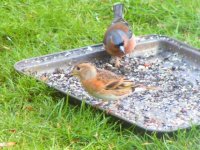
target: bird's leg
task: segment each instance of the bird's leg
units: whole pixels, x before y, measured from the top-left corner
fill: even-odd
[[[119,102],[120,102],[119,98],[118,100],[116,100],[115,104],[114,102],[115,106],[115,107],[119,108],[120,104]]]
[[[104,102],[102,102],[92,105],[96,108],[97,108],[103,105]]]
[[[111,109],[107,109],[106,112],[106,114],[109,114],[113,111]]]
[[[96,108],[98,108],[102,106],[102,105],[109,104],[109,101],[103,101],[99,103],[92,105]],[[114,107],[116,107],[118,109],[120,105],[120,100],[119,99],[114,102]],[[112,111],[112,109],[107,109],[104,111],[108,114],[110,114]]]
[[[103,105],[108,104],[110,103],[107,101],[103,101],[101,102],[92,106],[96,107],[94,108],[98,108]],[[109,114],[113,111],[110,109],[105,109],[105,113],[108,114]]]
[[[107,113],[105,114],[110,114],[112,111],[113,110],[109,108],[108,109],[107,108],[105,112]]]
[[[94,105],[92,105],[96,108],[98,108],[102,106],[102,105],[106,106],[104,105],[109,105],[110,103],[110,101],[106,101],[108,100],[104,101],[103,101]],[[105,109],[104,107],[106,114],[110,114],[112,111],[112,109]]]
[[[106,105],[104,104],[108,103],[108,101],[102,101],[98,103],[93,105],[93,106],[97,108],[103,106],[101,105]]]
[[[118,109],[120,105],[119,101],[121,101],[119,99],[115,101],[114,106],[115,107]],[[108,114],[110,114],[112,111],[112,109],[107,109],[106,112]]]
[[[121,58],[117,57],[116,56],[115,67],[119,68],[120,66],[120,59]]]

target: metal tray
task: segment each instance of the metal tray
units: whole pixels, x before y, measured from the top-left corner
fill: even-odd
[[[100,101],[89,96],[82,88],[77,79],[70,79],[67,75],[73,65],[83,61],[87,61],[95,63],[99,67],[108,69],[117,73],[122,74],[131,78],[136,82],[142,82],[147,85],[159,86],[161,90],[155,91],[137,91],[127,98],[120,101],[119,107],[115,108],[114,101],[99,107],[100,110],[109,110],[109,114],[117,118],[147,131],[163,133],[176,131],[180,129],[187,129],[194,125],[200,125],[200,88],[199,84],[200,80],[200,71],[198,67],[200,63],[200,54],[199,50],[191,47],[184,43],[168,37],[159,35],[149,35],[145,36],[137,37],[137,45],[135,51],[131,55],[126,57],[121,63],[125,65],[118,70],[114,68],[110,64],[110,57],[103,49],[102,44],[94,45],[38,57],[28,59],[17,62],[14,66],[17,71],[26,75],[34,77],[61,92],[70,96],[74,100],[80,101],[85,100],[86,103],[92,106]],[[127,68],[126,67],[129,63],[133,64]]]

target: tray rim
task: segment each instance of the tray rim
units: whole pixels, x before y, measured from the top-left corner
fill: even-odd
[[[31,77],[42,83],[43,83],[49,87],[54,89],[60,92],[78,102],[82,103],[83,101],[89,106],[94,107],[92,104],[86,101],[82,100],[77,97],[63,91],[56,87],[51,86],[43,81],[40,80],[33,76],[29,74],[25,74],[23,71],[18,68],[18,65],[23,62],[29,60],[35,60],[33,59],[44,57],[51,56],[65,52],[73,51],[77,50],[78,51],[80,49],[89,47],[96,47],[104,45],[102,44],[104,43],[100,43],[98,44],[91,45],[75,48],[66,50],[49,54],[42,55],[24,59],[15,63],[14,65],[14,69],[18,72],[23,74],[23,75]],[[154,40],[160,41],[165,40],[161,38],[164,38],[169,39],[169,42],[173,41],[176,42],[182,46],[188,48],[191,52],[196,53],[200,56],[200,49],[192,46],[181,41],[170,37],[165,35],[151,34],[147,35],[138,36],[135,38],[147,38],[143,41],[139,41],[140,44],[145,43],[151,41],[156,41]],[[184,127],[171,130],[164,130],[148,129],[136,123],[134,123],[130,121],[129,120],[111,112],[110,111],[109,116],[114,117],[128,124],[132,125],[141,129],[145,131],[146,132],[156,133],[160,134],[167,133],[172,133],[176,132],[180,130],[186,130],[192,128],[192,126],[199,126],[200,124],[196,124],[189,126]],[[103,112],[106,110],[98,107],[97,109]],[[91,54],[97,52],[96,50],[95,52],[88,53],[86,54]],[[155,37],[157,38],[148,39],[148,38],[152,38],[150,37]],[[70,60],[70,57],[69,58]]]
[[[192,47],[192,46],[181,41],[171,37],[165,35],[153,34],[150,34],[146,35],[137,36],[135,37],[139,39],[142,38],[148,38],[155,37],[159,39],[147,39],[147,41],[139,41],[139,43],[146,43],[148,41],[163,40],[165,40],[161,38],[165,38],[171,40],[167,42],[173,41],[178,43],[188,48],[193,52],[198,53],[200,56],[200,48],[194,47]],[[103,43],[97,43],[99,44],[88,45],[76,48],[68,49],[62,51],[49,54],[47,54],[39,56],[35,56],[30,58],[26,58],[16,62],[14,65],[15,70],[18,70],[16,71],[21,72],[18,68],[18,65],[23,62],[28,60],[44,57],[50,56],[58,54],[65,52],[74,51],[85,48],[89,47],[87,46],[93,47],[97,47],[103,45]]]

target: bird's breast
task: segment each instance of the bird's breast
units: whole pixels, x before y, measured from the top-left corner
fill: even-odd
[[[102,82],[96,79],[92,79],[88,80],[82,81],[82,84],[84,88],[85,88],[87,92],[92,93],[100,91],[103,87],[104,85]]]

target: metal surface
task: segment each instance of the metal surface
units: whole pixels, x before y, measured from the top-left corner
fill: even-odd
[[[17,62],[14,66],[17,71],[26,75],[28,75],[36,78],[36,75],[38,76],[39,75],[48,72],[52,72],[57,68],[64,68],[69,65],[71,66],[79,62],[84,61],[90,61],[95,59],[99,60],[104,59],[109,57],[102,47],[102,43],[97,45],[89,46],[81,48],[66,51],[38,57],[28,59]],[[176,52],[181,55],[183,55],[185,59],[191,63],[193,65],[199,65],[200,63],[200,54],[199,49],[194,48],[184,43],[165,36],[155,35],[149,35],[147,36],[142,36],[137,38],[137,45],[135,51],[133,55],[135,56],[140,55],[146,52],[146,51],[150,52],[149,51],[153,50],[154,52],[155,53],[161,49],[165,49],[169,50],[174,53]],[[155,132],[172,132],[178,130],[178,129],[167,130],[158,130],[160,131],[148,129],[136,123],[131,122],[126,118],[122,117],[111,112],[110,114],[113,116],[130,124],[133,124],[137,126],[142,129]],[[67,94],[67,92],[57,87],[51,86],[52,87],[61,92],[65,94]],[[72,95],[68,95],[70,96],[74,99],[81,101],[79,98]],[[185,127],[180,127],[179,129],[184,129],[191,127],[189,126]],[[196,124],[196,125],[200,124],[200,123]],[[40,79],[37,78],[39,81]],[[91,105],[90,103],[87,104]]]

